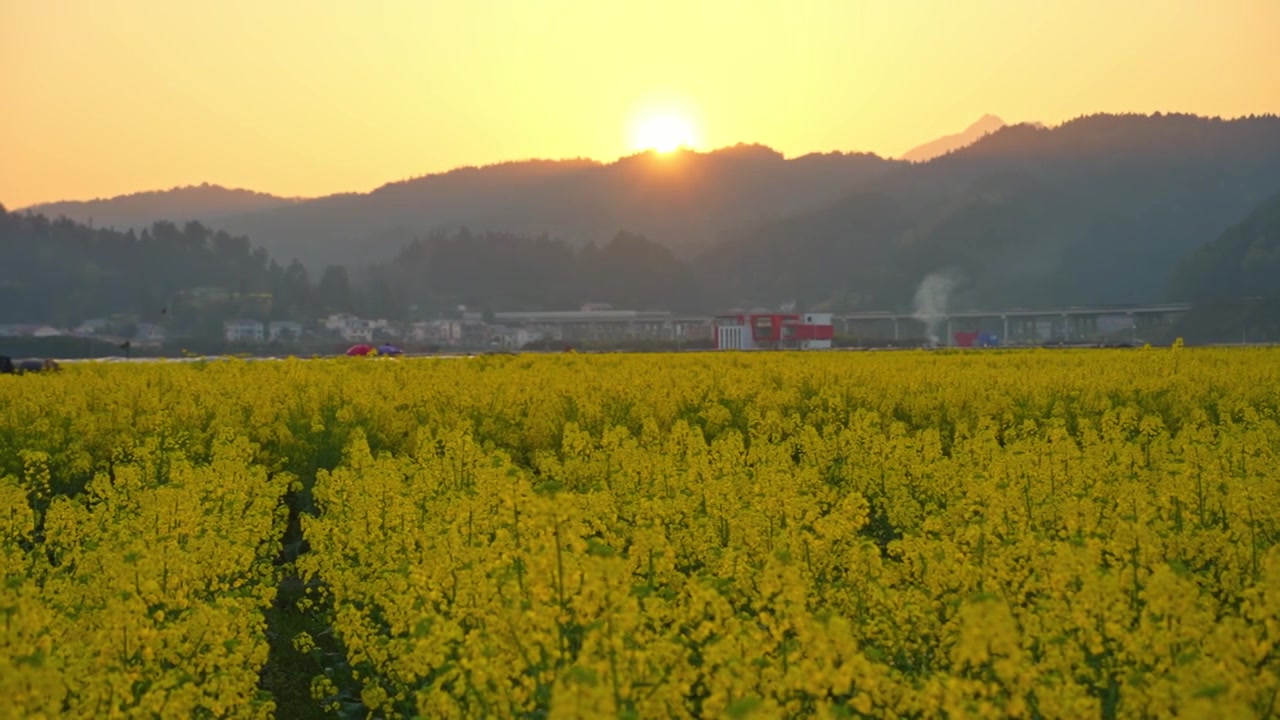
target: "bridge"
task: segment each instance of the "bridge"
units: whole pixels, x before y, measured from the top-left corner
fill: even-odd
[[[872,311],[837,314],[833,319],[837,334],[857,340],[874,341],[932,340],[940,344],[951,345],[957,332],[985,332],[997,336],[1001,344],[1111,341],[1140,342],[1148,334],[1168,328],[1190,309],[1190,303],[1174,303],[1089,306],[1070,306],[1051,308],[1017,308],[982,310],[966,310],[929,314],[888,311]]]

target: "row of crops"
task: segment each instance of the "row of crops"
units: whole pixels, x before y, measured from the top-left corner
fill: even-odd
[[[347,359],[72,366],[54,376],[0,377],[0,692],[8,699],[0,713],[24,717],[711,717],[1264,717],[1275,713],[1280,692],[1280,351],[1176,348],[1135,351],[1067,351],[500,356],[455,361]]]

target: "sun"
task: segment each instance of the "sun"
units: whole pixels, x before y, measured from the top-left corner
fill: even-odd
[[[652,150],[665,154],[681,148],[691,148],[696,145],[697,139],[694,125],[687,116],[674,112],[667,111],[650,113],[640,116],[633,125],[630,143],[635,150]]]

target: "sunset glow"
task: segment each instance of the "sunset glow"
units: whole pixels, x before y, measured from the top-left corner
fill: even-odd
[[[994,113],[1008,122],[1037,121],[1052,125],[1095,112],[1182,112],[1229,117],[1280,111],[1280,85],[1268,68],[1280,67],[1280,1],[1187,2],[1106,0],[858,2],[847,0],[741,3],[735,1],[612,3],[565,0],[480,3],[392,0],[374,5],[329,0],[281,0],[263,3],[155,0],[0,0],[0,133],[0,202],[11,209],[42,201],[99,197],[206,182],[296,197],[369,190],[395,179],[520,158],[591,158],[607,162],[645,147],[661,150],[685,143],[703,150],[759,142],[790,156],[836,150],[893,156]]]
[[[659,112],[640,117],[636,123],[632,132],[631,147],[637,150],[654,150],[660,153],[669,153],[680,148],[692,149],[697,146],[696,132],[692,123],[686,118],[673,112]]]

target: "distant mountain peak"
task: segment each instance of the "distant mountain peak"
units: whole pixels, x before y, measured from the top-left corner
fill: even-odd
[[[972,144],[986,135],[997,131],[1006,126],[1005,122],[998,116],[991,114],[985,114],[976,121],[967,127],[963,132],[944,136],[916,147],[903,154],[901,159],[913,162],[926,162],[932,159]]]
[[[992,114],[985,114],[972,124],[965,130],[965,134],[977,132],[992,132],[1005,126],[1007,124],[999,117]]]

